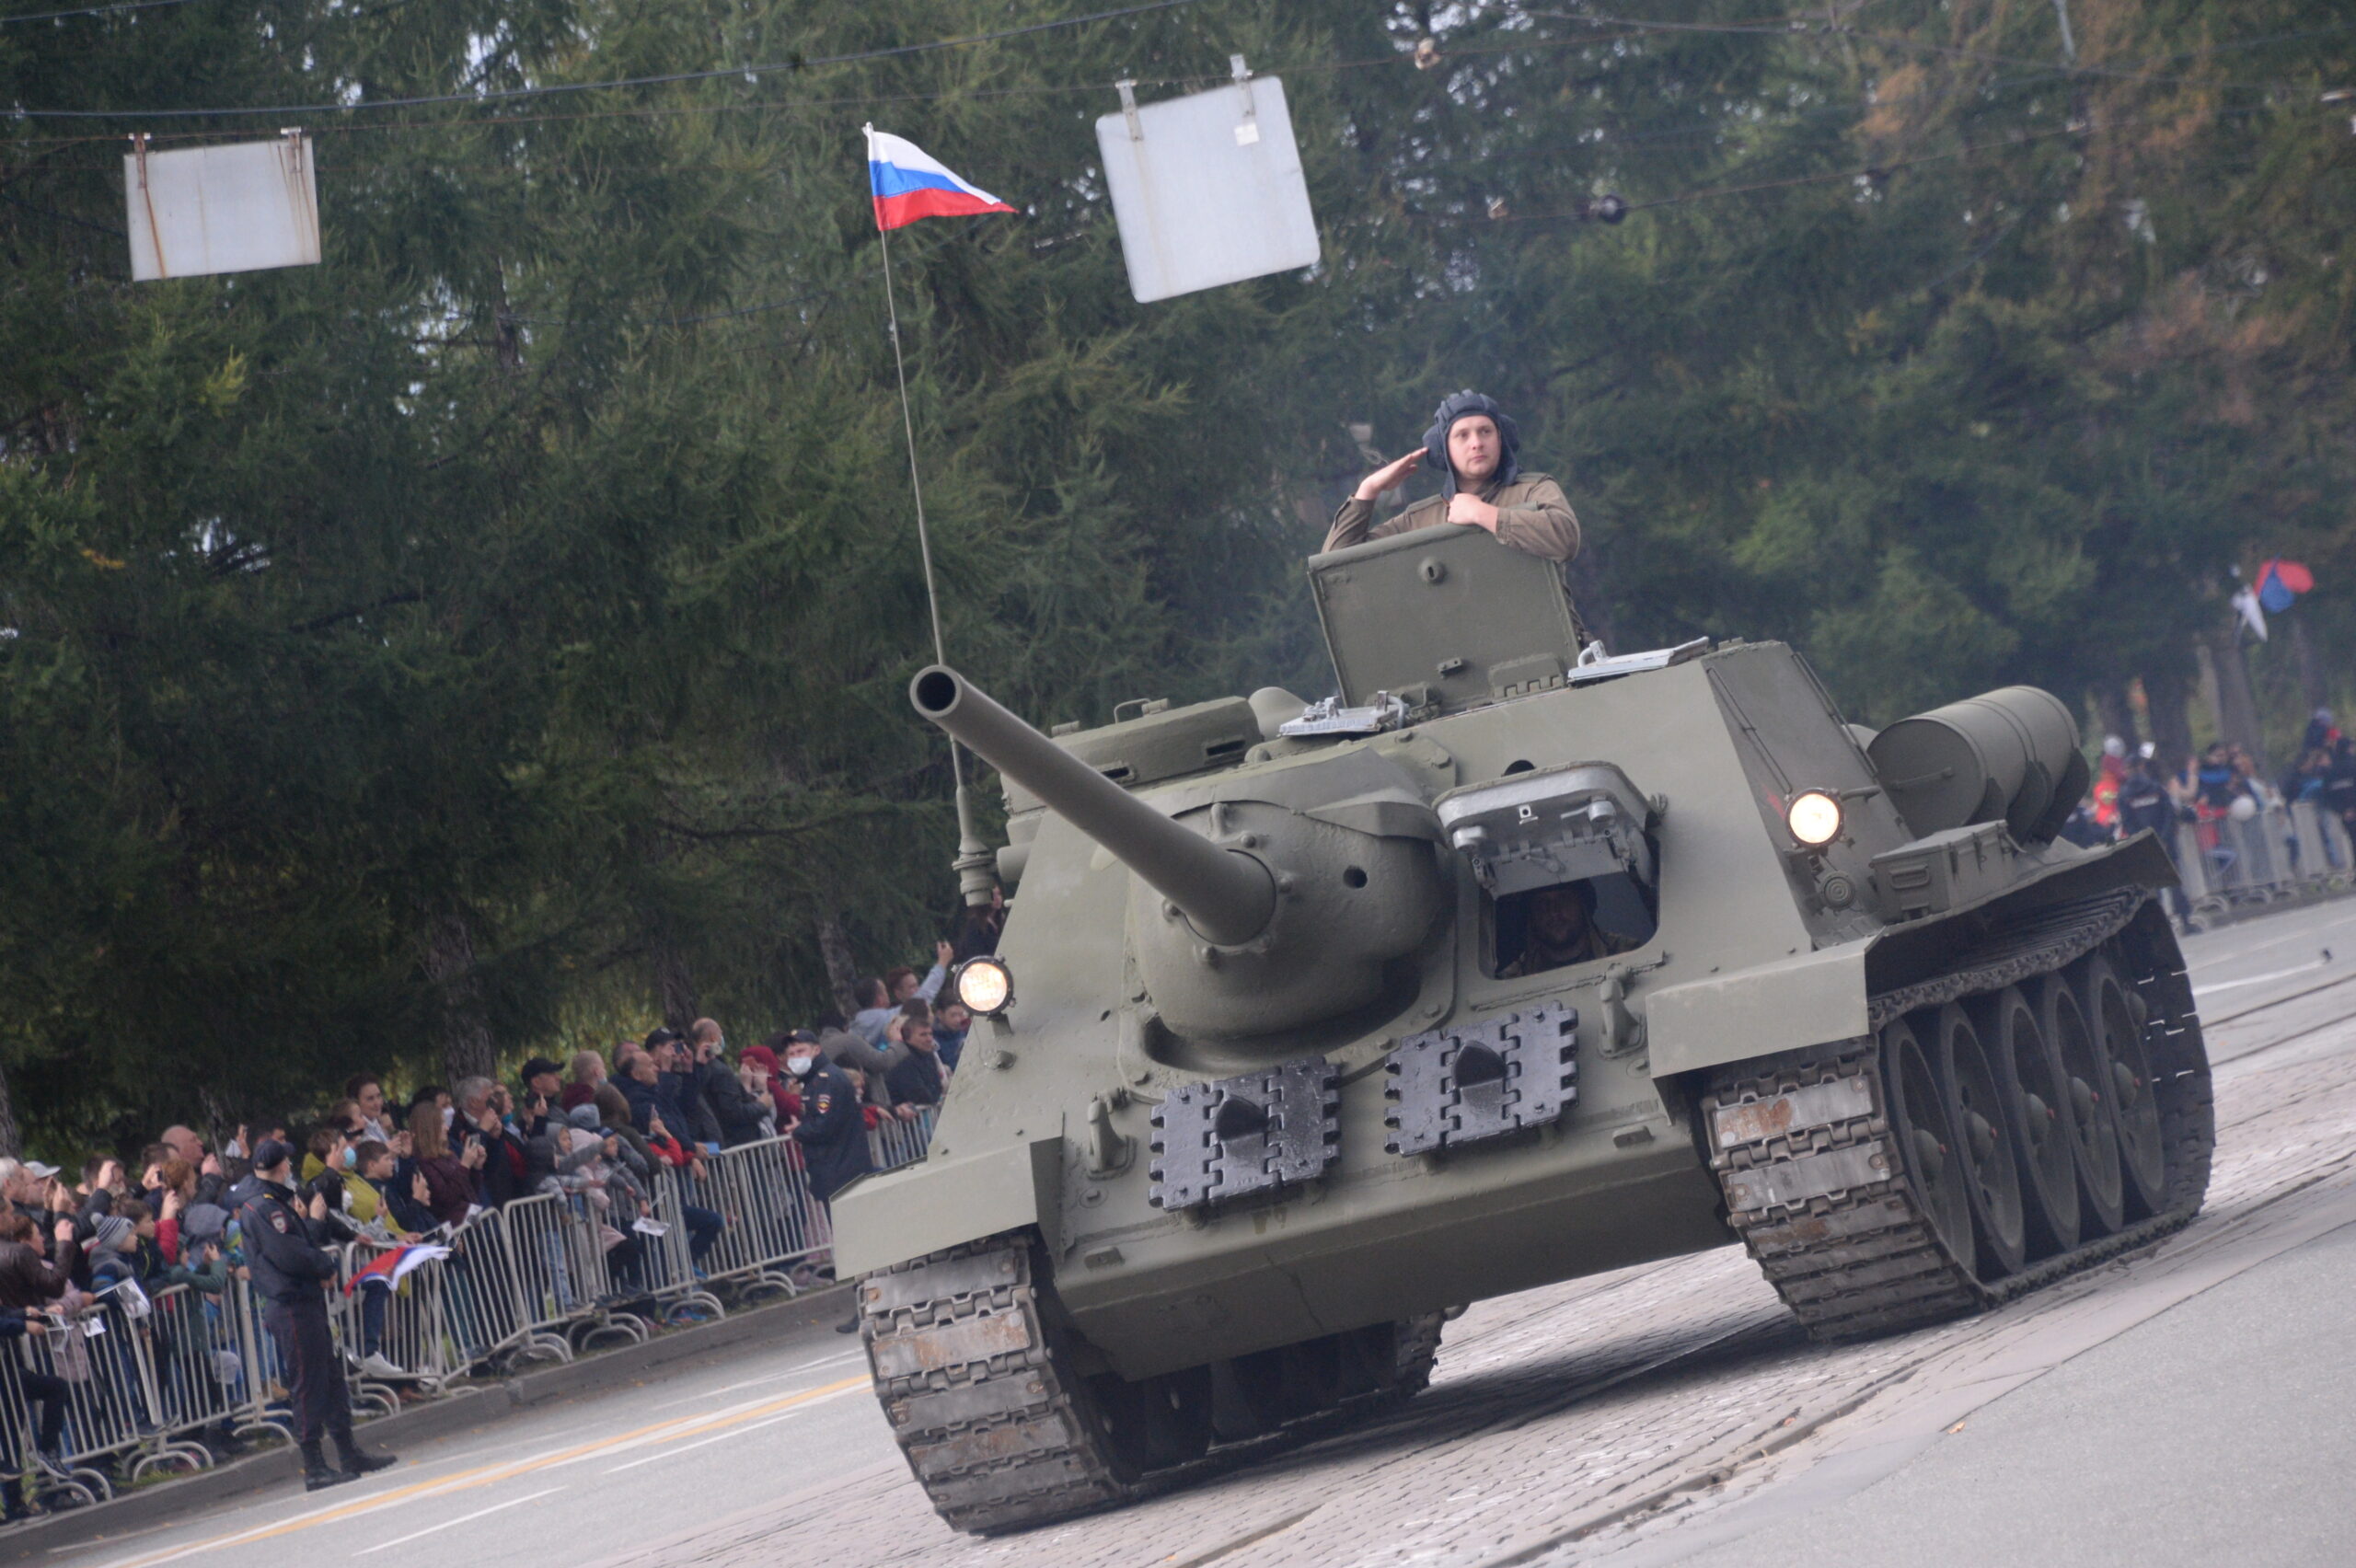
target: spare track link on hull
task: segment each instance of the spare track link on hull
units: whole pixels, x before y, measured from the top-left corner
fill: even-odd
[[[1054,1327],[1052,1287],[1034,1278],[1034,1248],[1026,1236],[1002,1236],[949,1250],[864,1277],[858,1287],[861,1327],[878,1397],[910,1469],[946,1522],[962,1530],[987,1533],[1036,1525],[1143,1496],[1195,1472],[1412,1396],[1428,1384],[1444,1321],[1437,1312],[1399,1324],[1395,1379],[1389,1388],[1294,1421],[1275,1435],[1141,1476],[1122,1473],[1108,1450],[1100,1417],[1063,1347],[1072,1343]]]
[[[2189,983],[2157,902],[2132,891],[2063,907],[1972,953],[1947,974],[1871,998],[1869,1020],[1876,1028],[1921,1008],[2000,989],[2060,968],[2099,948],[2108,952],[2150,1009],[2149,1043],[2162,1080],[2163,1130],[2169,1151],[2168,1205],[2160,1213],[1991,1283],[1957,1263],[1938,1241],[1911,1179],[1888,1159],[1887,1107],[1877,1034],[1724,1068],[1703,1101],[1703,1121],[1732,1224],[1771,1283],[1816,1338],[1836,1342],[1899,1332],[1986,1309],[2165,1238],[2191,1221],[2205,1196],[2215,1135],[2211,1081]],[[1721,1109],[1778,1102],[1801,1114],[1785,1127],[1784,1112],[1727,1120],[1741,1141],[1718,1148]]]

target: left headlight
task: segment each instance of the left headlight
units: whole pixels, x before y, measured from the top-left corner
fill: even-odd
[[[1809,847],[1819,847],[1830,843],[1841,834],[1843,814],[1839,799],[1824,790],[1807,790],[1793,798],[1786,811],[1787,824],[1796,842]]]
[[[1007,1009],[1014,997],[1011,972],[1003,961],[993,956],[977,956],[958,966],[951,985],[957,999],[976,1015],[994,1016]]]

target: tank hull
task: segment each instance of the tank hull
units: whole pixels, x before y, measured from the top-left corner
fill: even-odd
[[[1493,913],[1472,870],[1442,844],[1430,847],[1451,885],[1455,917],[1398,970],[1379,1012],[1264,1041],[1184,1039],[1164,1029],[1130,959],[1130,872],[1103,849],[1053,816],[1041,824],[1002,946],[1024,997],[1012,1017],[977,1025],[928,1163],[865,1180],[837,1200],[838,1268],[869,1271],[972,1239],[974,1227],[1034,1226],[1073,1326],[1123,1374],[1133,1378],[1730,1241],[1720,1193],[1693,1130],[1698,1072],[1865,1032],[1872,953],[1892,928],[1873,908],[1874,859],[1911,836],[1888,801],[1863,795],[1830,855],[1796,860],[1779,838],[1781,803],[1794,789],[1868,790],[1871,767],[1804,665],[1786,648],[1761,643],[1588,687],[1540,692],[1360,742],[1434,800],[1462,784],[1606,757],[1665,806],[1650,834],[1657,851],[1657,928],[1624,953],[1524,978],[1494,974]],[[1341,1078],[1334,1161],[1319,1179],[1267,1201],[1172,1214],[1149,1203],[1153,1103],[1187,1083],[1314,1052],[1334,1062]],[[1542,1000],[1576,1009],[1577,1100],[1556,1123],[1460,1151],[1403,1158],[1387,1150],[1384,1059],[1404,1037],[1504,1015]],[[2009,852],[2001,874],[1939,917],[2165,870],[2062,847]],[[1333,748],[1276,746],[1216,777],[1141,791],[1138,798],[1183,822],[1209,803],[1283,797],[1283,776],[1329,756]],[[1615,968],[1636,1033],[1610,1042],[1601,982]],[[1846,908],[1827,908],[1809,895],[1835,873],[1862,890]],[[1091,1170],[1091,1118],[1110,1125],[1118,1158]],[[963,1156],[1036,1147],[984,1178]]]

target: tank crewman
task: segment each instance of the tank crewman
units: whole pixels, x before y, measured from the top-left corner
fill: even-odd
[[[1422,448],[1392,461],[1365,478],[1334,515],[1322,548],[1329,551],[1365,541],[1445,524],[1484,528],[1503,543],[1546,559],[1565,562],[1579,553],[1580,527],[1561,488],[1546,474],[1519,469],[1518,425],[1493,398],[1468,389],[1450,396],[1438,406]],[[1373,525],[1377,497],[1397,487],[1426,462],[1441,476],[1442,494],[1415,502],[1387,522]]]
[[[394,1457],[364,1453],[355,1442],[345,1376],[331,1336],[322,1286],[337,1274],[336,1259],[317,1242],[329,1210],[324,1194],[312,1193],[306,1207],[298,1207],[291,1185],[293,1147],[275,1138],[263,1140],[255,1152],[255,1186],[238,1211],[253,1287],[263,1299],[263,1320],[276,1344],[290,1389],[290,1405],[306,1491],[332,1486],[394,1465]],[[323,1435],[334,1437],[341,1469],[329,1467],[322,1451]]]
[[[1593,918],[1595,895],[1591,883],[1582,881],[1537,889],[1525,899],[1526,939],[1521,953],[1500,972],[1500,978],[1518,978],[1566,965],[1595,961],[1630,950],[1631,942],[1596,924]]]

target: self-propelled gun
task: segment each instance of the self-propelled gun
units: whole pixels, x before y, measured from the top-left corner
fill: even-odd
[[[948,667],[916,676],[914,707],[1001,771],[1010,815],[999,874],[1015,892],[1000,952],[956,976],[977,1018],[926,1160],[860,1182],[836,1200],[837,1269],[853,1274],[878,1395],[914,1472],[950,1523],[984,1531],[1052,1519],[1182,1480],[1213,1456],[1413,1395],[1429,1377],[1447,1309],[1476,1299],[1739,1240],[1810,1330],[1829,1339],[1887,1332],[1982,1309],[2182,1226],[2203,1201],[2213,1135],[2206,1053],[2175,939],[2154,897],[2173,873],[2151,838],[2085,851],[2055,837],[2087,779],[2071,710],[2044,691],[2012,686],[1867,732],[1845,723],[1804,660],[1780,643],[1704,642],[1617,657],[1580,646],[1558,569],[1469,529],[1437,528],[1317,556],[1309,570],[1339,690],[1315,704],[1278,690],[1186,706],[1132,704],[1099,729],[1042,735]]]

